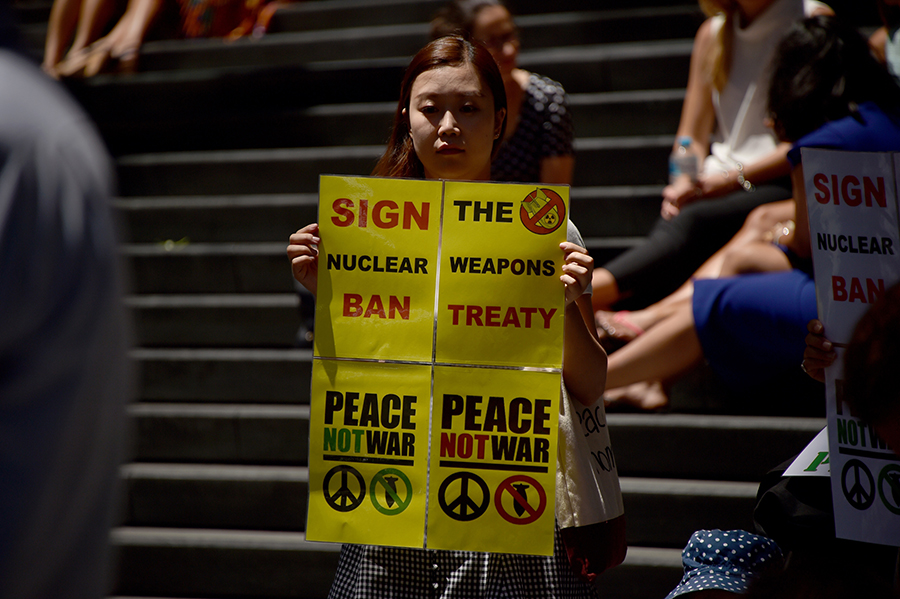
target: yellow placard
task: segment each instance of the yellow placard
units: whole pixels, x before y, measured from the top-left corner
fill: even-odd
[[[314,343],[315,355],[325,357],[427,361],[432,359],[435,284],[438,270],[437,254],[439,241],[442,183],[438,181],[359,177],[321,176],[320,181],[319,208],[320,248]]]
[[[550,372],[443,366],[435,366],[434,377],[430,482],[427,540],[427,548],[552,555],[555,507],[556,453],[560,373]]]
[[[558,246],[567,236],[568,187],[509,184],[321,176],[319,208],[320,243],[310,426],[308,539],[321,541],[549,555],[553,552],[557,428],[564,326],[564,289],[560,279],[563,255]]]
[[[310,414],[309,503],[306,535],[309,540],[415,547],[422,547],[425,517],[431,377],[431,366],[423,365],[315,359],[313,363],[311,406]]]
[[[566,240],[567,226],[568,187],[512,184],[492,184],[449,181],[445,183],[442,251],[437,315],[436,362],[445,363],[561,368],[564,323],[564,288],[560,280],[563,255],[558,245]]]

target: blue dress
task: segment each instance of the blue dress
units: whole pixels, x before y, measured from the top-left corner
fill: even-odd
[[[814,281],[808,268],[796,268],[790,271],[744,275],[730,278],[697,280],[694,284],[693,309],[696,330],[705,356],[711,367],[726,383],[740,390],[758,386],[798,367],[803,358],[808,321],[818,317]],[[800,163],[800,148],[808,147],[877,152],[900,151],[900,111],[887,114],[873,102],[859,105],[858,119],[851,116],[827,124],[801,139],[790,151],[788,157],[794,167]]]

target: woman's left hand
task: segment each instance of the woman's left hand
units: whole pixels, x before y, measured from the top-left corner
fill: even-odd
[[[821,321],[815,319],[808,322],[807,329],[809,333],[806,338],[806,347],[801,367],[809,376],[818,381],[825,382],[825,369],[833,364],[837,357],[832,344],[824,335],[824,328]]]
[[[565,256],[565,261],[560,279],[565,284],[565,298],[567,306],[580,297],[587,288],[591,281],[593,266],[593,258],[588,254],[586,249],[573,243],[567,241],[560,244]]]

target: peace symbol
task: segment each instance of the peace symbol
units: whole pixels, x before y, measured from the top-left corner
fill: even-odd
[[[875,495],[875,480],[863,461],[853,459],[846,462],[842,471],[841,479],[843,493],[849,504],[853,507],[859,510],[865,510],[869,508],[874,501]],[[861,472],[865,477],[865,482],[868,484],[864,484],[860,476]],[[848,477],[849,473],[853,477]]]
[[[900,515],[900,466],[893,464],[889,464],[882,469],[879,476],[878,488],[880,497],[886,508],[893,513]],[[890,492],[891,501],[886,497],[885,486],[887,486]]]
[[[359,506],[362,502],[366,492],[366,486],[365,481],[359,472],[351,466],[345,465],[338,465],[331,469],[325,476],[323,484],[323,491],[326,502],[335,510],[341,512],[348,512],[353,510]],[[352,474],[358,483],[359,487],[359,494],[355,495],[348,486],[348,474]],[[330,492],[330,481],[339,472],[341,476],[341,484],[337,491],[333,493]]]
[[[404,511],[410,504],[412,497],[412,485],[408,477],[402,471],[392,468],[387,468],[377,473],[372,480],[370,495],[371,500],[376,510],[385,515],[395,515]],[[406,491],[405,499],[401,499],[397,484],[398,479],[404,483]],[[382,505],[377,492],[379,488],[384,488],[384,501],[386,505]]]
[[[440,486],[438,498],[440,507],[451,518],[458,521],[471,521],[485,513],[490,501],[490,494],[487,484],[478,476],[469,472],[457,472],[447,477]],[[447,502],[448,487],[457,480],[461,481],[459,494],[453,501]],[[475,502],[469,495],[469,481],[476,484],[481,492],[481,499],[480,503]]]

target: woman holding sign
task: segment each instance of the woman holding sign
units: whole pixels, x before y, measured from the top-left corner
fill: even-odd
[[[374,172],[375,176],[485,181],[490,179],[491,158],[503,137],[507,111],[503,81],[494,60],[486,49],[454,35],[433,41],[415,56],[406,71],[389,144]],[[389,596],[394,597],[512,597],[575,598],[596,596],[594,588],[578,579],[570,567],[557,532],[555,555],[550,557],[453,551],[440,551],[344,544],[331,597]],[[572,397],[587,406],[598,400],[605,385],[606,356],[592,332],[589,290],[592,262],[577,231],[570,223],[568,240],[559,245],[566,258],[560,279],[565,288],[565,336],[563,380]],[[317,290],[319,225],[311,224],[292,234],[287,251],[294,277],[315,295]]]

